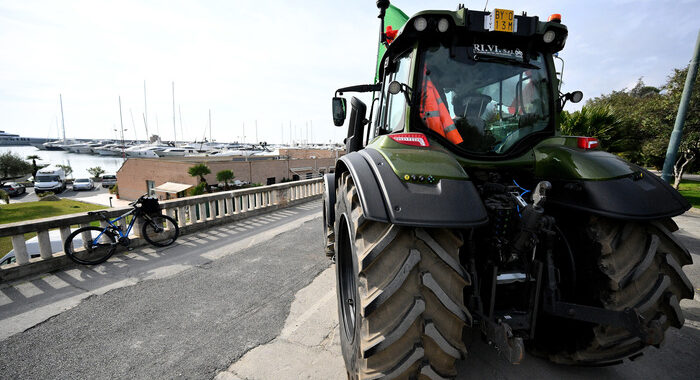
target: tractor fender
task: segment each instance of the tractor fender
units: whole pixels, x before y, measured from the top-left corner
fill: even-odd
[[[428,227],[469,228],[483,225],[489,222],[486,211],[474,184],[469,180],[442,179],[436,184],[421,184],[406,182],[401,180],[381,153],[371,148],[366,148],[360,151],[351,153],[340,158],[336,166],[336,184],[342,173],[349,172],[356,187],[365,218],[370,220],[407,226]]]
[[[553,186],[548,195],[547,203],[562,208],[578,210],[607,217],[630,220],[654,220],[680,215],[692,207],[678,192],[651,172],[607,152],[596,150],[583,150],[568,146],[553,144],[542,144],[535,148],[536,162],[535,174],[537,178],[550,181]],[[551,143],[559,141],[550,138]]]
[[[673,188],[654,174],[642,168],[638,168],[638,172],[624,177],[602,180],[552,181],[552,189],[548,197],[547,203],[563,208],[572,209],[612,218],[631,220],[654,220],[677,216],[689,210],[692,205]]]

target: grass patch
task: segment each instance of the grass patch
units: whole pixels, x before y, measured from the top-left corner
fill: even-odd
[[[0,205],[0,224],[4,224],[30,220],[76,213],[79,213],[108,208],[104,206],[91,204],[67,199],[62,199],[59,201],[43,201],[16,203]],[[0,237],[0,256],[4,255],[12,249],[11,237]],[[37,233],[26,233],[25,240],[34,237]]]
[[[682,180],[679,186],[679,191],[688,201],[695,208],[700,208],[700,182],[687,180]]]

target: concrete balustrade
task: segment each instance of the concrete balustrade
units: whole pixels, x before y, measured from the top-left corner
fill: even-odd
[[[323,189],[321,178],[201,195],[170,200],[160,202],[164,213],[177,220],[181,235],[210,227],[214,225],[226,223],[291,206],[321,197]],[[30,275],[58,269],[73,264],[62,252],[53,252],[48,231],[56,229],[60,230],[61,248],[72,231],[80,227],[89,226],[91,222],[98,221],[104,227],[107,223],[97,216],[90,216],[85,213],[79,213],[35,220],[0,225],[0,237],[10,236],[16,258],[16,263],[0,267],[0,281],[6,281]],[[27,250],[24,233],[37,233],[39,245],[40,257],[30,258]],[[136,220],[129,236],[131,240],[131,247],[147,244],[141,237],[141,219]],[[131,207],[122,207],[103,210],[108,218],[113,219],[129,211]],[[127,225],[126,220],[117,222],[125,232]],[[83,232],[83,239],[86,241],[92,238]]]

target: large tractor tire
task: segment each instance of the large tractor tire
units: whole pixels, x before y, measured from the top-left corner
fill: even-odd
[[[325,191],[323,194],[322,206],[323,214],[323,222],[324,244],[324,248],[326,256],[330,258],[333,258],[335,254],[334,248],[335,242],[335,233],[334,228],[328,227],[328,215],[326,215],[326,207],[328,194]]]
[[[351,175],[343,172],[337,190],[335,234],[337,285],[341,346],[349,379],[400,379],[417,378],[438,380],[456,375],[455,364],[467,351],[462,339],[463,330],[471,323],[471,316],[464,304],[463,289],[471,283],[468,274],[459,263],[459,248],[464,244],[459,234],[447,229],[433,229],[411,228],[366,220]]]
[[[575,233],[576,226],[568,228],[574,241],[573,247],[577,263],[577,283],[578,302],[583,302],[607,309],[620,311],[626,308],[635,308],[643,318],[642,324],[647,330],[647,336],[644,340],[625,329],[581,322],[561,321],[546,325],[538,324],[545,338],[537,341],[537,351],[557,363],[580,365],[607,365],[620,363],[625,358],[634,359],[642,354],[642,350],[651,345],[658,347],[664,339],[665,331],[670,327],[680,328],[684,323],[684,316],[678,302],[684,298],[693,298],[693,287],[681,268],[693,262],[688,250],[671,234],[678,228],[671,219],[662,222],[628,222],[592,216],[584,233]]]

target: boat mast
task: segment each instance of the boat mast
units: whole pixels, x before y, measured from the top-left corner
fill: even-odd
[[[121,141],[122,157],[125,161],[126,159],[125,155],[124,142],[124,131],[122,113],[121,99],[120,96],[118,97],[119,103],[120,125],[121,127]]]
[[[178,111],[180,123],[181,134],[181,138],[185,141],[184,134],[183,124],[182,120],[181,109],[181,105],[178,105]]]
[[[211,123],[211,109],[209,109],[209,128],[210,142],[213,142],[212,136]]]
[[[62,101],[62,96],[63,95],[59,94],[60,106],[61,114],[61,118],[63,134],[63,141],[65,144],[66,140],[65,129],[64,117]]]
[[[174,138],[174,145],[177,146],[176,128],[176,124],[175,105],[175,99],[174,80],[172,83],[172,94],[173,118]]]
[[[148,131],[147,120],[147,105],[146,86],[146,82],[144,79],[144,114],[143,112],[144,125],[146,130],[147,136],[147,140],[151,141],[150,140],[150,135]]]
[[[138,140],[137,133],[135,125],[135,123],[132,110],[130,108],[130,114],[132,122],[132,127],[134,131],[135,139],[137,142]]]

